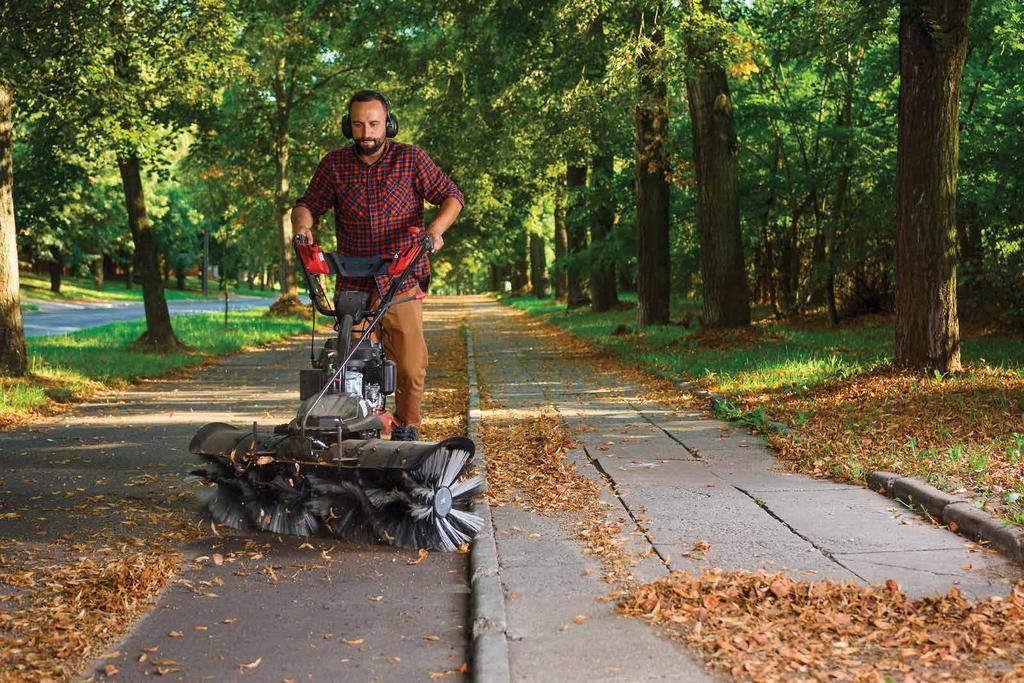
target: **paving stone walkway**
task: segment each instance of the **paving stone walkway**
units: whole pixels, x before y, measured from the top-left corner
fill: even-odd
[[[672,569],[695,571],[710,568],[785,571],[800,579],[830,578],[876,584],[892,578],[913,597],[946,591],[954,585],[970,597],[1005,594],[1022,567],[900,507],[896,502],[865,488],[786,472],[765,443],[751,433],[695,411],[677,410],[638,401],[644,389],[605,372],[597,363],[567,354],[536,320],[481,296],[468,304],[480,384],[494,400],[512,409],[551,405],[562,414],[581,445],[567,456],[575,460],[583,474],[606,483],[605,498],[634,525],[628,537],[635,549],[652,551],[637,570],[640,580],[652,579]],[[608,592],[597,562],[584,554],[569,524],[506,506],[493,511],[501,578],[505,590],[511,668],[513,681],[696,680],[708,676],[682,647],[656,637],[649,626],[614,614],[611,604],[596,599]],[[707,552],[691,552],[701,540],[709,545]],[[573,624],[574,615],[589,614],[583,625]]]

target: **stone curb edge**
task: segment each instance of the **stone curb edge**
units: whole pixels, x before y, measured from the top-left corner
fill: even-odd
[[[470,556],[471,622],[471,680],[478,683],[507,683],[510,679],[509,657],[506,633],[507,625],[503,593],[499,572],[491,511],[486,495],[479,495],[474,499],[473,512],[483,519],[483,526],[473,542]],[[464,329],[466,341],[468,378],[470,391],[468,405],[468,436],[476,445],[475,466],[486,482],[486,463],[480,436],[480,415],[479,398],[472,333],[467,325]]]
[[[866,476],[869,487],[892,498],[922,509],[945,525],[956,524],[956,532],[973,539],[980,539],[986,541],[1017,562],[1024,563],[1024,529],[1007,524],[995,517],[975,507],[969,499],[953,496],[919,480],[884,471],[873,471]]]

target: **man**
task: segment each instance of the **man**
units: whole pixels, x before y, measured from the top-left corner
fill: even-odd
[[[311,229],[327,210],[334,208],[338,251],[349,256],[368,256],[395,253],[410,245],[414,239],[411,228],[423,227],[423,199],[441,207],[426,232],[432,238],[434,253],[444,245],[443,235],[463,209],[464,198],[458,187],[417,147],[393,141],[399,127],[386,97],[377,90],[361,90],[350,99],[342,130],[354,144],[331,151],[321,161],[304,195],[298,200],[291,214],[293,231],[312,240]],[[397,363],[394,425],[391,438],[397,440],[418,440],[421,421],[421,407],[428,357],[424,338],[421,298],[391,307],[385,315],[382,342],[388,357]],[[414,268],[403,289],[403,298],[425,292],[430,278],[429,262],[424,258]],[[372,281],[362,278],[338,278],[338,289],[375,290]]]

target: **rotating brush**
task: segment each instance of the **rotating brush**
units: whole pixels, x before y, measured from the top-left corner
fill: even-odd
[[[472,495],[484,488],[484,479],[476,474],[460,480],[472,455],[467,450],[440,448],[431,453],[413,470],[386,474],[381,477],[367,476],[365,483],[366,494],[371,505],[370,523],[380,536],[390,543],[402,547],[455,551],[464,543],[469,543],[482,526],[483,520],[478,516],[462,509]]]

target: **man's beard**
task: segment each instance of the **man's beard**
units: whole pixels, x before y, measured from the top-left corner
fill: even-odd
[[[386,138],[372,138],[368,137],[356,141],[355,147],[357,154],[364,156],[372,156],[378,152],[384,144]],[[363,143],[367,141],[371,141],[375,144],[367,147]]]

